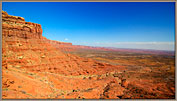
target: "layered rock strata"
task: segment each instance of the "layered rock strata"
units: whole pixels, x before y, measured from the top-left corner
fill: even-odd
[[[29,22],[25,22],[25,19],[21,17],[12,16],[7,14],[6,12],[2,11],[2,35],[6,37],[16,37],[28,39],[33,38],[37,39],[41,39],[42,37],[42,29],[40,24],[37,24]]]
[[[67,43],[54,41],[46,39],[42,35],[42,29],[40,24],[30,23],[32,22],[27,22],[21,17],[12,16],[3,11],[2,14],[2,75],[2,89],[3,87],[2,95],[4,99],[27,98],[62,98],[97,98],[104,97],[103,93],[106,84],[112,81],[118,84],[119,80],[110,75],[120,72],[124,68],[120,66],[115,66],[108,64],[104,63],[100,63],[91,59],[87,58],[83,58],[73,55],[64,53],[57,49],[54,45],[72,45],[71,43]]]
[[[142,67],[143,72],[139,71],[142,69],[136,69],[135,70],[136,66],[132,67],[128,67],[117,65],[112,65],[107,63],[103,63],[93,60],[89,58],[83,58],[63,51],[69,51],[73,49],[94,49],[94,47],[80,46],[75,46],[71,44],[73,43],[68,43],[50,40],[42,36],[42,30],[41,25],[29,22],[26,22],[24,18],[20,17],[12,16],[3,11],[2,14],[2,98],[5,99],[123,99],[130,99],[157,98],[166,99],[175,97],[175,86],[173,82],[169,80],[167,80],[171,82],[159,82],[158,79],[153,81],[152,77],[157,78],[166,75],[158,69],[158,72],[153,74],[151,68],[147,67]],[[149,72],[147,75],[145,72],[147,69]],[[139,80],[137,79],[142,76],[143,79]],[[131,72],[125,72],[129,70]]]

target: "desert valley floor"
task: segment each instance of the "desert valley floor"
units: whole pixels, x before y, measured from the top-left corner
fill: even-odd
[[[50,40],[42,36],[42,30],[41,25],[29,22],[25,22],[24,18],[9,15],[3,11],[2,14],[2,95],[3,99],[175,99],[175,57],[173,52],[159,51],[153,51],[125,50],[118,50],[94,47],[73,45],[72,43],[68,43]]]

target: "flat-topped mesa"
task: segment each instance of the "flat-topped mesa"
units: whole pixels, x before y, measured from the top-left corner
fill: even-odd
[[[73,44],[68,42],[63,42],[52,40],[50,40],[45,37],[43,37],[43,41],[44,40],[49,43],[53,45],[57,45],[55,46],[60,45],[67,45],[71,46]]]
[[[50,40],[50,43],[56,45],[72,45],[72,43],[64,42],[57,41],[53,40]]]
[[[42,37],[42,29],[40,24],[33,23],[29,22],[25,22],[25,19],[21,17],[13,16],[7,14],[9,13],[2,11],[2,35],[5,37],[14,37],[12,36],[28,39],[32,38],[41,39]]]

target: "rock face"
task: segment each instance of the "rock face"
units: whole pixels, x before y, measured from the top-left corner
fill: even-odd
[[[48,38],[43,37],[43,39],[44,41],[56,46],[57,45],[65,45],[72,46],[72,43],[63,42],[52,40],[46,39]]]
[[[1,35],[10,37],[14,36],[16,37],[28,39],[29,38],[35,38],[39,39],[42,38],[42,29],[40,24],[37,24],[29,22],[25,22],[24,18],[20,17],[12,16],[7,14],[6,12],[2,11],[2,26],[3,32],[2,32],[3,34]]]
[[[53,46],[60,50],[61,51],[70,51],[75,50],[73,49],[74,45],[72,45],[72,43],[63,42],[52,40],[50,40],[45,37],[43,37],[43,40],[48,43],[49,43]]]
[[[61,52],[56,46],[71,46],[73,43],[67,43],[49,40],[42,36],[42,30],[41,25],[29,22],[25,22],[24,18],[20,17],[12,16],[3,11],[2,14],[2,75],[2,89],[3,87],[2,95],[4,99],[26,98],[70,98],[68,99],[76,98],[100,98],[100,96],[104,91],[105,85],[112,80],[115,81],[116,79],[112,77],[105,74],[109,72],[121,71],[125,67],[121,66],[115,66],[103,63],[98,62],[88,58],[83,58],[73,55]]]
[[[72,43],[68,43],[50,40],[42,36],[42,30],[41,25],[29,22],[25,22],[25,19],[21,17],[12,16],[3,11],[2,14],[2,98],[5,99],[70,99],[117,99],[126,98],[124,99],[133,98],[174,98],[175,90],[174,85],[170,87],[170,92],[167,88],[165,83],[157,84],[159,85],[147,85],[145,80],[142,82],[137,83],[135,82],[129,82],[129,80],[121,77],[128,75],[125,72],[123,75],[123,71],[126,71],[125,66],[117,65],[113,65],[96,61],[89,58],[84,58],[62,51],[69,51],[73,49],[85,48],[89,49],[94,47],[76,46],[72,45]],[[162,95],[159,96],[155,95],[158,93]],[[146,89],[151,88],[153,87],[153,89]],[[160,96],[163,95],[163,97]]]

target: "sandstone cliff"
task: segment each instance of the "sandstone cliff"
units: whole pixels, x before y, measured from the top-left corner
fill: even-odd
[[[57,45],[55,46],[60,45],[67,45],[71,46],[72,44],[73,43],[63,42],[52,40],[50,40],[45,37],[43,37],[43,39],[44,41],[49,43],[53,45]]]
[[[151,78],[133,82],[129,82],[131,81],[129,77],[125,78],[127,75],[125,71],[127,70],[124,65],[113,65],[96,61],[89,58],[83,58],[76,55],[69,54],[60,50],[68,51],[74,49],[94,49],[94,47],[80,46],[75,46],[71,44],[73,43],[68,43],[50,40],[42,36],[42,30],[41,25],[29,22],[25,22],[25,19],[21,17],[12,16],[3,11],[2,14],[2,98],[5,99],[109,99],[132,98],[174,98],[175,90],[174,86],[171,82],[170,86],[165,86],[169,83],[158,83],[156,84],[152,82]],[[130,71],[132,77],[140,70],[136,69],[135,68],[135,72]],[[144,71],[136,76],[144,76]],[[128,67],[131,71],[132,67]],[[155,74],[161,75],[159,72]],[[149,73],[145,75],[149,77]],[[144,68],[150,71],[149,68]]]
[[[10,36],[8,37],[14,36],[24,38],[39,38],[39,40],[42,36],[42,29],[40,24],[37,24],[29,22],[25,22],[25,19],[21,17],[13,16],[7,14],[7,12],[2,11],[2,27],[3,31],[2,35],[5,36]]]
[[[42,36],[42,30],[41,25],[29,22],[25,22],[25,18],[13,16],[7,14],[6,12],[2,12],[2,90],[3,88],[2,94],[3,98],[11,99],[20,98],[30,98],[34,99],[41,98],[97,98],[104,97],[103,93],[106,84],[110,82],[114,82],[114,84],[118,84],[120,80],[116,81],[119,78],[110,77],[106,77],[123,70],[123,66],[115,66],[108,64],[104,63],[100,63],[91,59],[87,58],[83,58],[73,55],[61,52],[56,46],[71,46],[73,43],[67,43],[49,40]],[[121,87],[120,85],[116,87]],[[118,92],[122,92],[122,90]]]

